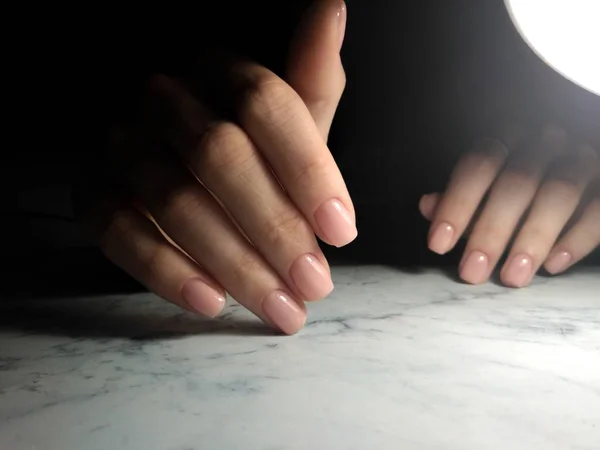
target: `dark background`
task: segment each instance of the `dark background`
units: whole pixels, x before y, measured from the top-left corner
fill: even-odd
[[[446,257],[432,256],[426,248],[427,223],[418,216],[417,201],[423,193],[442,190],[454,163],[476,137],[491,133],[499,117],[510,117],[536,125],[551,120],[584,137],[598,131],[600,120],[600,100],[561,78],[536,58],[516,33],[501,0],[429,0],[410,2],[375,0],[348,0],[348,26],[342,55],[349,82],[332,130],[330,145],[346,179],[357,208],[360,235],[356,242],[344,250],[326,249],[329,257],[337,261],[355,261],[415,266],[421,264],[455,265],[461,248]],[[103,144],[105,130],[112,120],[127,118],[135,111],[136,99],[144,77],[155,71],[178,73],[205,47],[219,45],[254,58],[281,74],[290,38],[307,1],[226,3],[222,4],[199,1],[184,9],[169,8],[166,4],[134,11],[89,6],[89,11],[52,11],[52,20],[39,14],[24,27],[30,40],[14,39],[11,43],[5,108],[11,115],[1,163],[5,263],[3,286],[11,294],[99,291],[136,287],[81,238],[71,218],[70,191],[72,179],[81,174],[82,163]]]

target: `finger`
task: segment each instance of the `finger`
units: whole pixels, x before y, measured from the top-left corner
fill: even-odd
[[[306,317],[305,306],[288,293],[285,284],[239,230],[215,199],[191,174],[173,161],[159,156],[152,156],[133,168],[128,178],[137,197],[146,207],[161,229],[181,248],[203,267],[241,304],[267,323],[288,334],[296,333],[304,324]]]
[[[145,216],[133,208],[121,203],[107,200],[97,206],[84,220],[85,226],[101,249],[110,260],[153,292],[171,302],[185,309],[213,318],[221,312],[225,304],[225,291],[216,281],[187,256],[168,242],[153,223]]]
[[[453,173],[448,186],[436,210],[434,219],[431,226],[428,241],[429,249],[439,254],[445,254],[453,248],[460,237],[465,231],[483,198],[503,166],[508,153],[505,144],[498,140],[492,139],[487,139],[479,142],[472,151],[461,159]]]
[[[535,145],[529,149],[524,149],[508,165],[494,184],[469,237],[465,251],[459,267],[459,273],[462,279],[468,283],[477,284],[485,282],[498,262],[534,197],[548,166],[566,147],[566,134],[561,130],[549,127],[542,132],[541,137]]]
[[[600,181],[593,188],[591,200],[590,200],[579,219],[556,244],[544,265],[545,269],[552,274],[557,274],[563,272],[590,254],[600,246]]]
[[[318,236],[326,242],[337,247],[345,246],[356,238],[357,232],[353,205],[341,174],[329,150],[305,104],[294,90],[266,69],[255,65],[241,65],[240,70],[250,81],[238,109],[240,123],[272,168],[282,186],[305,216]]]
[[[559,159],[556,170],[551,173],[539,189],[529,213],[513,244],[506,263],[501,272],[501,278],[504,284],[513,287],[522,287],[527,286],[546,258],[567,223],[577,208],[587,187],[596,174],[596,156],[593,149],[587,145],[579,148],[574,156],[568,156],[567,162]]]
[[[343,0],[316,0],[311,6],[304,16],[293,39],[287,66],[285,79],[304,101],[323,137],[326,141],[339,102],[343,93],[346,81],[345,74],[341,61],[340,52],[345,32],[347,11]]]
[[[431,221],[435,217],[435,213],[440,202],[443,194],[437,193],[427,194],[422,197],[419,204],[419,208],[421,213],[426,220]],[[472,219],[469,225],[461,237],[461,238],[465,239],[470,235],[472,231],[473,225],[477,220],[480,214],[480,209],[478,209],[476,213],[472,217]],[[484,204],[485,200],[481,203]]]
[[[333,288],[327,262],[319,247],[312,229],[302,214],[284,192],[254,144],[237,124],[214,121],[199,134],[197,129],[209,116],[183,86],[163,77],[154,82],[157,95],[164,96],[174,114],[170,115],[172,126],[169,141],[175,146],[204,186],[215,196],[242,229],[245,234],[264,257],[294,291],[298,299],[319,300],[327,296]]]
[[[442,194],[438,193],[433,193],[431,194],[427,194],[422,196],[419,203],[419,209],[424,218],[430,221],[434,218],[437,207],[438,207],[442,197]]]

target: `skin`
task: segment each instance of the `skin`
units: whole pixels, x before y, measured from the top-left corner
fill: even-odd
[[[539,134],[513,133],[500,140],[487,140],[476,146],[459,161],[444,194],[436,193],[423,196],[420,203],[421,214],[432,222],[428,245],[431,250],[440,254],[449,252],[464,235],[467,239],[466,249],[459,267],[460,278],[469,283],[479,284],[487,281],[506,251],[507,255],[500,271],[500,279],[506,286],[518,288],[528,286],[536,272],[543,266],[550,274],[562,273],[600,246],[600,154],[589,144],[569,139],[565,131],[555,126],[546,126]]]
[[[143,114],[135,129],[115,129],[106,156],[106,173],[89,179],[83,197],[82,225],[109,259],[158,295],[189,311],[215,318],[224,308],[226,292],[272,328],[287,334],[299,332],[306,320],[305,302],[323,299],[333,290],[330,270],[316,238],[338,247],[350,244],[357,236],[354,207],[339,170],[326,144],[329,130],[346,83],[339,52],[345,32],[346,8],[342,0],[319,0],[310,8],[293,41],[285,80],[252,62],[227,60],[225,65],[205,60],[191,82],[157,75],[147,85]],[[508,152],[492,140],[478,146],[460,161],[445,193],[423,196],[420,212],[433,222],[429,247],[440,254],[449,251],[474,222],[466,254],[484,254],[485,267],[476,259],[475,275],[467,257],[459,268],[462,278],[473,283],[485,282],[506,247],[513,231],[520,230],[511,250],[511,258],[530,267],[526,277],[516,280],[508,267],[503,270],[503,281],[512,286],[525,286],[544,261],[548,269],[563,269],[567,251],[570,266],[598,246],[598,192],[587,189],[598,175],[582,154],[575,152],[555,182],[541,181],[553,161],[567,148],[566,138],[542,134],[542,139],[528,151],[515,151],[514,163],[508,164]],[[233,96],[229,99],[233,120],[211,108],[211,101],[201,94],[216,87]],[[567,235],[558,236],[575,208],[585,205]],[[501,137],[513,148],[524,148],[522,132]],[[518,222],[534,199],[533,206],[523,226]],[[585,178],[572,178],[577,168],[586,168]],[[582,202],[584,191],[592,194],[588,203]],[[491,196],[483,198],[492,185]]]
[[[218,316],[225,304],[226,292],[270,326],[290,335],[300,330],[307,319],[304,302],[324,299],[333,289],[329,267],[315,237],[340,248],[357,237],[354,208],[342,176],[325,142],[346,81],[339,54],[345,30],[346,10],[342,0],[317,1],[300,26],[292,48],[285,81],[265,68],[251,62],[230,60],[225,65],[205,64],[219,73],[198,73],[196,79],[210,78],[223,80],[225,91],[238,93],[231,103],[236,120],[228,120],[216,112],[203,97],[194,94],[206,86],[156,75],[147,87],[143,118],[135,129],[116,130],[106,157],[115,171],[91,188],[96,193],[81,221],[107,257],[155,293],[180,307],[211,317]],[[119,190],[102,184],[111,177],[118,179]]]

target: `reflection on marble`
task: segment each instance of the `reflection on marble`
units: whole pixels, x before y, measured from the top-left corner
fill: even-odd
[[[147,294],[61,301],[9,302],[0,306],[0,450],[92,450],[123,449],[147,450],[238,449],[290,450],[311,449],[423,449],[598,450],[600,441],[600,270],[588,269],[557,278],[538,278],[529,289],[513,290],[491,284],[477,287],[461,285],[436,271],[409,273],[383,267],[335,269],[336,290],[328,300],[309,306],[310,318],[305,330],[293,337],[270,335],[243,310],[233,305],[219,322],[200,321]]]

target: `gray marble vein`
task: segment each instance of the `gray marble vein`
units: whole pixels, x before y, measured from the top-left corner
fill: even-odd
[[[598,450],[600,446],[600,269],[583,269],[558,278],[537,278],[530,288],[515,291],[492,284],[474,287],[460,284],[438,271],[405,272],[385,267],[335,268],[336,289],[328,300],[310,305],[307,328],[292,338],[273,335],[239,306],[231,305],[219,321],[202,320],[182,312],[150,294],[57,300],[7,301],[0,304],[0,450],[149,450],[242,449],[287,450],[323,449]]]

